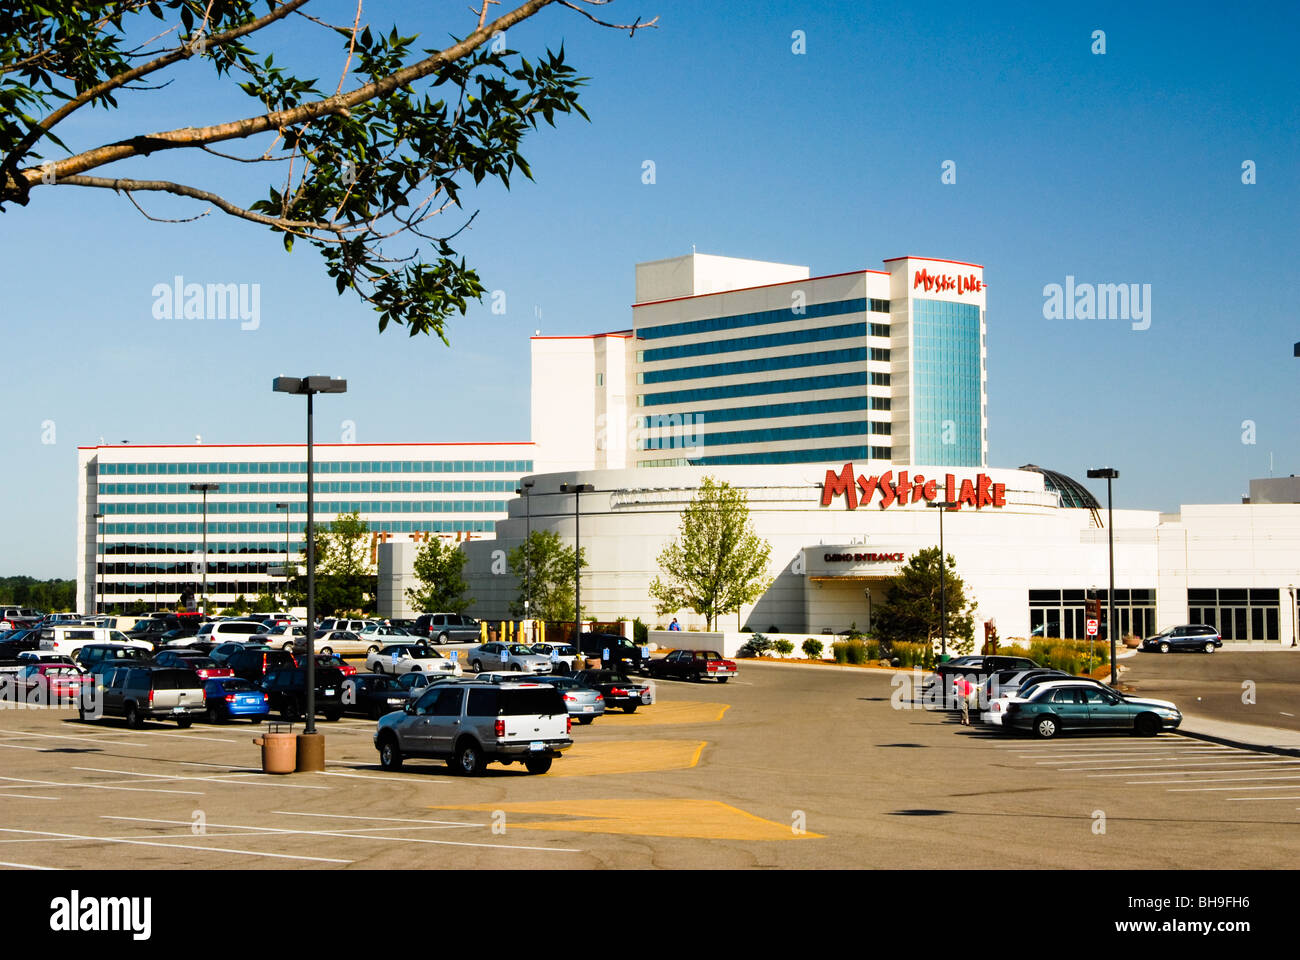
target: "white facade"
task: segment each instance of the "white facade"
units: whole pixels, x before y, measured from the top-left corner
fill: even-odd
[[[215,608],[283,588],[285,557],[297,564],[304,544],[306,499],[305,444],[194,445],[111,445],[83,447],[78,450],[78,607],[85,612],[143,602],[154,608],[174,608],[185,590],[201,593],[204,566],[203,535],[207,530],[207,589]],[[526,442],[503,443],[315,444],[316,524],[332,523],[340,513],[358,511],[372,533],[372,562],[380,543],[394,541],[415,545],[434,535],[448,540],[491,537],[523,474],[534,471],[533,444]],[[217,483],[218,489],[208,493],[205,526],[202,494],[189,490],[191,483]]]
[[[887,582],[915,551],[939,545],[939,512],[914,499],[882,507],[881,491],[851,510],[841,493],[823,505],[828,472],[838,476],[843,468],[824,464],[566,472],[528,477],[532,493],[512,501],[492,543],[468,543],[466,574],[477,602],[470,612],[493,619],[505,617],[519,586],[503,559],[525,537],[525,528],[553,531],[573,543],[575,495],[560,492],[560,484],[592,484],[596,490],[581,497],[581,544],[589,565],[582,578],[582,600],[586,616],[599,620],[639,617],[650,625],[667,623],[647,594],[648,583],[659,573],[656,557],[678,534],[680,515],[706,474],[746,491],[756,533],[771,544],[770,587],[758,602],[727,618],[722,628],[819,634],[870,625],[871,606],[882,601]],[[1247,614],[1247,636],[1236,636],[1232,625],[1221,625],[1226,643],[1253,641],[1289,647],[1296,633],[1296,602],[1292,585],[1300,581],[1300,505],[1225,505],[1212,507],[1188,506],[1179,516],[1139,510],[1115,510],[1115,575],[1117,618],[1121,631],[1148,635],[1169,625],[1212,620],[1199,607],[1192,617],[1187,588],[1215,589],[1230,599],[1239,590],[1273,591],[1272,614],[1264,597]],[[1063,508],[1039,472],[1014,470],[894,466],[888,482],[896,483],[904,472],[936,479],[941,500],[947,475],[976,484],[978,474],[1005,486],[1004,503],[944,512],[944,543],[977,606],[976,622],[994,620],[1001,637],[1029,636],[1036,625],[1061,623],[1052,633],[1083,636],[1083,594],[1097,588],[1104,598],[1109,576],[1105,514],[1082,508]],[[882,475],[889,465],[852,464],[853,476]],[[683,624],[703,627],[703,619],[685,610],[676,614]]]
[[[885,261],[887,268],[813,278],[804,266],[692,254],[637,265],[631,330],[589,337],[533,338],[533,424],[540,462],[592,468],[822,462],[852,459],[904,464],[916,460],[959,467],[987,464],[985,285],[980,265],[908,256]]]

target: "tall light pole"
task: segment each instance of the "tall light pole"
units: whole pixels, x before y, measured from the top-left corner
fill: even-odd
[[[290,543],[289,538],[289,517],[290,503],[277,503],[274,505],[276,509],[285,511],[285,564],[284,568],[285,588],[285,604],[287,609],[289,603],[288,593],[289,589]]]
[[[1107,629],[1110,646],[1111,675],[1110,682],[1112,686],[1117,685],[1118,675],[1116,660],[1114,597],[1115,593],[1113,535],[1113,511],[1112,480],[1119,478],[1119,470],[1108,468],[1087,469],[1087,477],[1094,479],[1103,478],[1107,480],[1109,565],[1108,616]]]
[[[946,647],[946,629],[947,625],[946,610],[946,556],[944,548],[943,519],[944,513],[951,509],[956,509],[960,505],[955,501],[942,501],[938,502],[929,502],[928,507],[939,509],[940,557],[940,567],[941,631],[941,662],[947,661]]]
[[[560,489],[562,493],[575,493],[575,627],[574,640],[575,652],[574,671],[582,669],[581,628],[580,581],[581,558],[580,535],[580,498],[582,493],[594,492],[593,484],[570,484],[566,482],[561,484]]]
[[[204,615],[208,612],[206,606],[208,602],[207,575],[208,564],[207,545],[207,513],[206,508],[207,494],[219,490],[219,485],[215,483],[192,483],[188,486],[191,492],[201,492],[203,499],[203,541],[202,562],[203,566],[202,581],[202,593],[204,604]]]
[[[102,569],[104,561],[103,552],[103,520],[105,515],[101,512],[97,512],[93,515],[97,523],[97,546],[96,569],[96,591],[95,614],[100,614],[103,601],[102,584]]]
[[[282,376],[273,379],[273,391],[307,396],[307,457],[306,492],[307,496],[305,533],[307,550],[306,697],[306,717],[304,733],[299,740],[298,770],[324,770],[324,750],[323,737],[317,737],[315,725],[315,652],[314,648],[315,618],[314,477],[313,430],[313,396],[317,393],[345,393],[348,381],[327,376],[312,376],[300,378]],[[312,738],[304,743],[304,737]]]
[[[523,611],[525,620],[530,619],[531,577],[530,564],[531,508],[530,494],[535,481],[523,481],[515,493],[525,498],[526,508],[526,535],[524,547],[524,562],[525,566]],[[536,639],[535,632],[532,639]]]

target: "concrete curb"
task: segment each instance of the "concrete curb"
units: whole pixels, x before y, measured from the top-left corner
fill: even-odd
[[[1291,739],[1297,739],[1296,732],[1263,726],[1255,727],[1248,724],[1222,724],[1202,717],[1189,717],[1185,713],[1183,725],[1175,732],[1195,739],[1233,747],[1291,757],[1300,757],[1300,746],[1286,746],[1254,739],[1254,736],[1267,736],[1268,732],[1276,730]]]

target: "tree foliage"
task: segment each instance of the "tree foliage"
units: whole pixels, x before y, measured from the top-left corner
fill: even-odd
[[[687,608],[706,617],[707,629],[712,630],[717,619],[760,597],[773,580],[767,572],[771,551],[771,545],[756,535],[750,520],[747,499],[742,491],[706,476],[694,499],[683,512],[679,537],[659,554],[658,564],[666,579],[654,578],[649,587],[650,596],[657,601],[657,612],[662,616]]]
[[[72,611],[76,602],[76,580],[49,579],[44,581],[28,576],[0,577],[0,603],[9,604],[36,609],[46,612],[59,612]]]
[[[881,643],[890,646],[898,642],[924,641],[933,644],[941,639],[941,569],[938,546],[917,551],[889,585],[884,602],[876,606],[872,619],[872,632]],[[956,573],[955,559],[950,554],[946,558],[946,576],[943,584],[946,602],[948,647],[951,652],[962,654],[971,653],[974,643],[974,603],[968,599],[965,582]]]
[[[370,535],[367,523],[355,512],[339,515],[333,523],[315,525],[315,612],[317,616],[341,615],[352,612],[371,612],[376,608],[377,582],[375,567],[370,558]],[[286,593],[289,605],[306,605],[306,548],[300,555],[304,574],[295,579],[293,588]]]
[[[575,557],[573,548],[565,545],[558,534],[550,531],[532,531],[527,540],[507,554],[510,572],[519,579],[519,595],[510,607],[511,615],[537,618],[549,623],[572,622],[575,618]],[[586,568],[585,550],[581,550],[577,559],[580,566]]]
[[[409,602],[418,610],[424,612],[445,612],[462,613],[474,600],[465,596],[469,586],[462,573],[469,556],[452,543],[434,537],[420,547],[414,562],[414,574],[420,585],[419,589],[407,588],[406,593]]]
[[[339,294],[351,289],[378,312],[380,331],[392,323],[445,339],[445,322],[486,290],[451,242],[476,216],[463,213],[462,189],[492,179],[509,188],[513,173],[533,178],[520,148],[526,134],[566,113],[587,117],[578,100],[579,78],[560,49],[530,60],[505,46],[505,32],[553,4],[575,10],[600,25],[636,31],[655,23],[609,24],[588,11],[613,0],[525,0],[489,22],[487,14],[498,0],[484,0],[462,27],[469,31],[440,48],[423,47],[417,34],[365,24],[360,0],[353,21],[334,25],[308,12],[310,0],[120,0],[106,4],[0,4],[0,210],[30,204],[50,186],[104,189],[123,194],[147,218],[139,194],[164,193],[200,202],[190,221],[215,210],[276,232],[288,252],[299,239],[318,250]],[[193,122],[173,130],[153,131],[124,127],[120,115],[78,126],[68,119],[87,106],[111,113],[128,99],[148,98],[161,114],[186,108]],[[191,87],[173,81],[190,78],[197,67],[250,98],[250,110],[234,117],[212,117],[192,100],[177,105],[167,98],[193,96]],[[338,78],[301,75],[285,65],[295,25],[302,23],[334,47]],[[176,168],[170,152],[202,152],[217,165],[220,188],[149,177]],[[446,211],[456,218],[446,230],[434,230],[434,218]],[[244,190],[252,199],[230,198]]]

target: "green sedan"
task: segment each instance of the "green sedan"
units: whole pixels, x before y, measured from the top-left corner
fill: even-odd
[[[1130,697],[1092,683],[1063,681],[1040,684],[1025,700],[1011,700],[1003,724],[1004,728],[1031,732],[1041,738],[1052,738],[1063,732],[1082,731],[1134,732],[1146,736],[1154,736],[1162,730],[1174,730],[1181,724],[1182,716],[1176,705],[1169,701]]]

